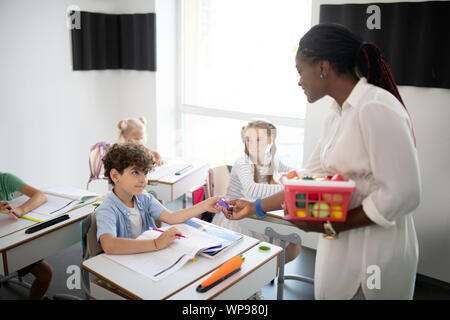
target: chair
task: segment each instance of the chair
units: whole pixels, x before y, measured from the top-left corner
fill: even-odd
[[[230,178],[231,166],[225,165],[209,169],[206,183],[206,198],[212,197],[216,195],[225,195],[226,193]],[[211,222],[214,216],[214,213],[210,212],[203,213],[201,218],[207,222]]]
[[[8,283],[9,284],[15,284],[23,287],[27,289],[31,289],[31,285],[23,280],[23,279],[19,274],[17,271],[12,273],[7,276],[0,276],[0,289],[4,284]]]
[[[230,174],[231,170],[231,166],[224,165],[213,168],[209,170],[207,179],[206,188],[206,194],[208,198],[217,195],[222,195],[226,194],[231,175]]]
[[[80,222],[80,228],[82,248],[82,262],[103,252],[101,245],[97,242],[97,226],[96,222],[95,211]],[[86,295],[89,300],[90,297],[89,292],[90,290],[89,273],[81,267],[81,277],[82,279],[81,284]]]
[[[82,263],[89,258],[103,252],[102,248],[96,239],[97,228],[95,215],[95,211],[80,222],[80,231],[82,250]],[[81,286],[85,295],[85,300],[90,300],[90,288],[89,273],[80,266],[81,274]],[[78,297],[64,294],[61,294],[54,296],[54,300],[82,300]]]

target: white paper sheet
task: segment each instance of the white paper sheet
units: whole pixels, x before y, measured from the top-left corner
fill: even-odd
[[[66,186],[59,186],[57,187],[46,188],[42,190],[42,191],[48,195],[52,195],[70,199],[73,200],[81,201],[94,197],[98,197],[99,195],[95,193],[82,189],[74,188],[76,187]]]
[[[221,244],[220,240],[212,237],[185,224],[173,225],[187,238],[181,238],[174,240],[170,246],[164,249],[156,251],[138,254],[126,255],[104,255],[112,260],[117,262],[132,270],[142,274],[156,281],[164,278],[180,269],[186,262],[195,257],[196,254],[203,249]],[[155,239],[161,235],[161,232],[150,230],[140,235],[137,239]],[[160,229],[168,229],[169,227]]]

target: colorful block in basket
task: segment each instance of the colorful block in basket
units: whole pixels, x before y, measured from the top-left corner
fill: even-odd
[[[319,193],[315,192],[316,193],[309,193],[308,196],[308,200],[317,201],[319,200]]]
[[[322,196],[322,200],[324,201],[339,204],[337,203],[342,203],[343,199],[343,195],[340,193],[332,193],[334,194],[328,193],[323,193]]]
[[[315,203],[312,208],[312,213],[314,217],[318,217],[323,218],[328,217],[330,214],[330,207],[327,203],[323,202],[317,202],[319,203]]]
[[[355,191],[355,184],[353,180],[345,179],[339,175],[332,176],[316,175],[311,174],[312,180],[304,176],[300,179],[296,178],[289,179],[285,174],[280,181],[284,184],[285,194],[285,202],[289,215],[289,219],[313,220],[322,221],[330,220],[331,221],[345,221],[351,192]]]
[[[297,193],[296,195],[296,199],[302,200],[306,200],[306,194],[304,193]]]
[[[307,215],[306,211],[302,210],[296,210],[295,213],[296,216],[299,217],[306,217]]]
[[[333,204],[331,207],[331,216],[334,218],[338,219],[342,218],[343,213],[342,212],[342,205],[338,204]]]
[[[305,208],[306,206],[305,202],[301,201],[297,201],[296,203],[296,207],[299,208]]]

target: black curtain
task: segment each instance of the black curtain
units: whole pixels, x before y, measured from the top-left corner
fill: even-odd
[[[79,28],[75,28],[71,29],[72,39],[73,70],[129,69],[156,71],[156,36],[155,13],[135,14],[109,14],[85,12],[79,12],[80,23]]]
[[[372,41],[379,47],[388,62],[397,84],[402,85],[444,88],[450,88],[450,2],[446,1],[429,1],[431,2],[350,4],[334,5],[320,5],[320,22],[334,22],[344,25],[360,36],[366,41]],[[377,5],[380,9],[380,29],[368,29],[366,22],[373,13],[366,13],[369,5]]]

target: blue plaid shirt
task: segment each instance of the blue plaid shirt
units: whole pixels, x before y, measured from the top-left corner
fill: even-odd
[[[130,218],[130,209],[112,192],[110,192],[104,201],[96,210],[97,232],[97,240],[99,241],[101,235],[106,234],[111,234],[115,237],[126,238],[133,238],[132,234]],[[158,219],[161,213],[167,209],[156,199],[150,194],[145,189],[141,195],[135,196],[135,200],[138,209],[141,215],[145,231],[152,227],[155,227],[154,220]]]

